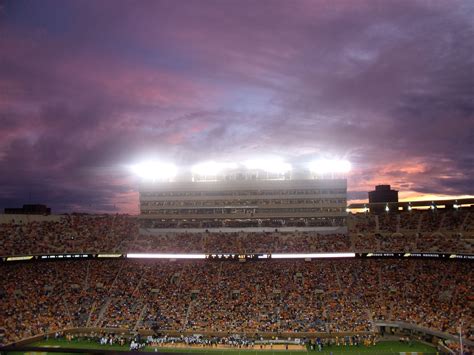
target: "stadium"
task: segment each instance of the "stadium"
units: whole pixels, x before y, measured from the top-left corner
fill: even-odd
[[[169,173],[170,169],[147,167],[140,188],[140,216],[87,214],[43,215],[9,213],[0,215],[1,293],[0,337],[4,351],[102,351],[133,350],[161,352],[280,352],[322,351],[326,353],[397,353],[401,352],[442,353],[467,352],[474,345],[473,320],[474,200],[384,203],[381,213],[377,203],[347,206],[347,170],[338,161],[332,165],[335,171],[328,175],[324,164],[319,173],[290,173],[287,165],[267,172],[265,167],[254,167],[228,173],[206,168],[206,176],[194,172],[188,180]]]
[[[395,0],[0,0],[0,355],[92,354],[351,355],[474,354],[474,0]]]

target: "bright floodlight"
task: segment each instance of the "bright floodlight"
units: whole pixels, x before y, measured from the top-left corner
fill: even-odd
[[[205,259],[207,255],[203,254],[175,254],[153,253],[127,253],[127,258],[149,259]]]
[[[355,257],[355,253],[322,253],[300,254],[292,254],[287,253],[283,254],[272,254],[271,258],[276,259],[301,259],[312,258],[310,259],[317,258],[344,258]]]
[[[321,173],[319,174],[330,173],[348,173],[351,169],[351,165],[349,161],[345,160],[337,160],[321,159],[310,163],[310,170],[315,173]]]
[[[132,170],[135,174],[144,179],[149,180],[166,180],[171,179],[175,177],[177,173],[177,169],[175,165],[169,163],[155,162],[145,162],[132,166]]]
[[[208,161],[210,162],[205,162],[197,164],[192,167],[192,173],[197,175],[206,176],[213,176],[217,175],[225,170],[231,169],[235,169],[238,165],[234,163],[220,163],[212,161]]]
[[[280,159],[270,159],[266,160],[262,159],[258,159],[254,160],[246,160],[243,164],[247,169],[254,170],[262,170],[269,173],[279,174],[283,174],[292,170],[291,164],[287,163]]]

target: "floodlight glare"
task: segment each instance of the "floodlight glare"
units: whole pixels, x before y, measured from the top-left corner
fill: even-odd
[[[315,173],[348,173],[351,169],[351,165],[349,161],[345,160],[337,160],[321,159],[310,163],[310,170]]]
[[[171,179],[175,177],[177,173],[177,169],[175,165],[169,163],[155,162],[145,162],[138,164],[131,166],[133,172],[140,177],[147,180],[166,180]]]
[[[238,166],[234,163],[218,163],[213,161],[209,161],[209,162],[200,163],[193,166],[192,169],[192,173],[197,175],[206,176],[213,176],[217,175],[225,170],[234,169]]]
[[[247,169],[252,170],[262,170],[268,173],[283,174],[292,170],[291,164],[287,163],[280,159],[270,159],[266,160],[262,159],[257,159],[255,160],[246,160],[243,164]]]
[[[271,258],[276,259],[303,259],[312,258],[310,259],[317,258],[351,258],[355,257],[355,253],[321,253],[299,254],[295,254],[285,253],[283,254],[273,254],[272,253]]]
[[[176,254],[156,253],[130,253],[126,254],[127,259],[128,258],[149,259],[205,259],[206,255],[204,254]]]

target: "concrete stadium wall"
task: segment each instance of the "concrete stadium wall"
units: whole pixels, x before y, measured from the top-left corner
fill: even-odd
[[[236,228],[152,228],[154,229],[146,228],[140,228],[140,234],[147,235],[158,235],[178,233],[182,234],[186,233],[190,234],[195,233],[203,233],[207,231],[214,233],[238,233],[242,232],[246,233],[267,232],[275,232],[275,228],[280,232],[316,232],[320,234],[343,234],[347,233],[347,227],[279,227],[278,228],[272,227],[258,227]]]

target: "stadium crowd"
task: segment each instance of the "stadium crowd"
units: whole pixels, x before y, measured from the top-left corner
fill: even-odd
[[[151,251],[201,253],[241,253],[306,252],[339,252],[351,250],[351,242],[348,236],[341,234],[322,235],[315,232],[307,232],[303,231],[295,232],[243,232],[227,233],[216,232],[208,233],[184,233],[162,234],[146,234],[135,240],[125,244],[126,249],[132,252],[147,252]]]
[[[99,327],[154,330],[248,332],[367,332],[373,330],[373,321],[382,319],[407,322],[453,334],[458,332],[459,321],[464,320],[464,337],[474,340],[474,277],[470,262],[411,259],[407,260],[389,259],[384,260],[346,259],[313,261],[295,260],[273,260],[240,262],[203,260],[197,261],[174,261],[91,260],[31,263],[5,263],[0,266],[2,281],[0,288],[0,327],[5,330],[4,344],[47,331],[57,331],[69,327]]]
[[[115,252],[123,249],[122,244],[126,241],[135,238],[138,234],[138,219],[124,215],[66,215],[57,221],[33,221],[29,223],[19,223],[13,222],[0,224],[0,255],[44,254],[65,253],[108,251]]]
[[[316,231],[300,230],[291,231],[253,232],[242,231],[230,233],[215,230],[197,233],[181,232],[167,233],[146,229],[139,230],[139,222],[137,218],[124,215],[97,216],[67,215],[54,222],[6,223],[0,224],[0,256],[69,253],[151,252],[186,253],[232,253],[345,252],[372,252],[376,251],[395,252],[435,252],[474,253],[474,212],[461,210],[441,212],[422,211],[380,215],[362,214],[349,215],[348,220],[349,234],[321,234]]]

